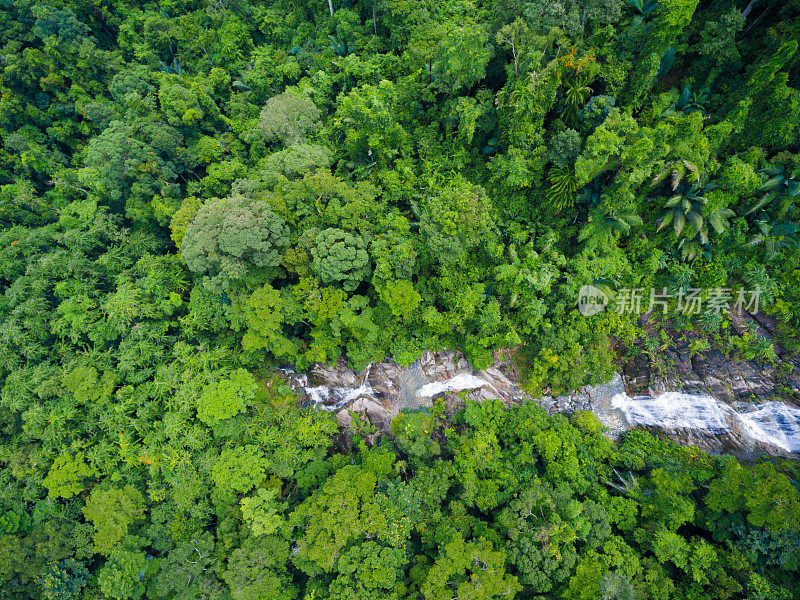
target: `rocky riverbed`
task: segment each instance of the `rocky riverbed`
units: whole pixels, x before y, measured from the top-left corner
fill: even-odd
[[[791,402],[779,399],[781,390],[800,388],[797,372],[778,381],[773,368],[750,361],[737,361],[713,354],[702,361],[694,359],[678,345],[673,351],[675,369],[665,374],[655,373],[638,357],[629,363],[607,383],[580,388],[567,395],[532,398],[517,385],[514,366],[506,360],[498,360],[488,369],[474,370],[459,352],[425,352],[420,359],[406,368],[390,361],[370,365],[362,373],[356,373],[344,364],[316,365],[307,373],[286,372],[287,379],[298,392],[302,403],[334,412],[342,426],[348,426],[354,413],[360,413],[380,432],[388,431],[391,420],[403,410],[430,407],[436,398],[443,397],[449,410],[457,409],[466,400],[502,399],[507,405],[531,400],[538,403],[551,413],[570,413],[580,410],[589,410],[595,413],[613,438],[632,427],[644,427],[657,431],[679,443],[695,445],[714,453],[730,453],[743,457],[762,455],[800,456],[800,408]]]

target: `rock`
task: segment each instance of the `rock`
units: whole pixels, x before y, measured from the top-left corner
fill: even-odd
[[[574,411],[591,410],[592,400],[590,395],[584,387],[578,390],[573,399]]]
[[[680,427],[647,426],[678,443],[696,445],[710,452],[728,452],[746,456],[756,453],[787,454],[780,447],[756,441],[740,426],[735,413],[751,406],[753,401],[766,400],[779,396],[781,390],[800,398],[800,360],[792,360],[793,372],[779,376],[771,365],[735,359],[715,348],[692,356],[687,343],[681,341],[667,351],[666,368],[655,371],[647,355],[640,354],[622,364],[622,372],[607,383],[584,387],[556,397],[549,395],[533,399],[518,386],[516,369],[508,361],[508,353],[497,352],[495,364],[476,372],[459,351],[424,352],[419,360],[405,368],[390,360],[372,365],[360,373],[356,373],[342,362],[332,365],[315,365],[306,375],[285,371],[286,378],[298,393],[299,403],[317,405],[334,413],[342,427],[349,427],[352,421],[351,413],[359,413],[377,429],[376,435],[388,432],[392,420],[403,410],[427,409],[439,398],[443,399],[447,411],[452,412],[464,406],[464,399],[478,401],[500,399],[508,406],[526,401],[535,401],[550,414],[590,410],[596,414],[610,437],[615,438],[632,425],[612,400],[618,395],[629,398],[644,394],[654,399],[669,392],[708,395],[730,405],[730,426],[722,432]]]
[[[398,383],[402,374],[402,368],[396,363],[390,362],[374,364],[369,373],[368,380],[370,385],[378,397],[385,398],[391,398],[397,395],[399,388]]]
[[[353,387],[359,385],[359,379],[355,373],[344,365],[340,363],[334,365],[330,365],[319,363],[315,363],[308,374],[308,383],[309,387],[317,387],[321,386],[334,387]]]
[[[389,409],[382,403],[378,402],[371,398],[362,396],[351,402],[350,405],[346,408],[346,412],[353,412],[362,414],[366,416],[368,421],[377,428],[382,431],[388,431],[391,420],[399,414],[399,411],[395,411],[393,405],[389,405]]]

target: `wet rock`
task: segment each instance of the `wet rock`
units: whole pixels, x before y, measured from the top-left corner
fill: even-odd
[[[399,413],[392,404],[386,405],[371,398],[362,396],[351,402],[347,408],[347,412],[352,412],[361,414],[366,416],[367,420],[379,430],[387,432],[391,421]]]
[[[353,387],[358,386],[359,380],[356,374],[344,364],[340,363],[329,365],[316,362],[308,373],[308,387],[315,387],[325,386],[330,387]]]
[[[356,412],[377,428],[376,435],[388,432],[392,421],[402,410],[427,409],[440,397],[444,400],[446,411],[453,412],[464,406],[465,400],[485,401],[500,398],[507,406],[526,401],[538,402],[549,414],[591,410],[596,414],[610,437],[615,438],[630,427],[645,426],[681,444],[692,444],[711,452],[728,452],[746,456],[756,453],[787,454],[779,443],[759,442],[738,414],[753,409],[753,403],[776,397],[778,376],[773,366],[752,361],[738,361],[715,349],[692,356],[686,343],[682,342],[668,351],[667,367],[656,372],[645,354],[637,355],[623,365],[622,372],[607,383],[580,388],[567,395],[532,398],[519,387],[515,368],[508,361],[508,354],[496,352],[497,362],[479,372],[472,368],[461,353],[455,351],[425,352],[417,362],[405,367],[391,361],[371,365],[361,373],[356,373],[342,362],[332,365],[315,365],[306,375],[286,371],[287,378],[305,404],[314,404],[334,413],[342,427],[349,426]],[[657,398],[672,392],[710,396],[720,401],[719,413],[724,415],[728,425],[708,428],[679,426],[680,420],[670,424],[646,421],[643,425],[620,409],[619,399]],[[800,375],[796,366],[793,372],[781,374],[780,389],[800,394]]]
[[[591,410],[592,400],[590,394],[583,388],[577,391],[573,398],[573,402],[574,410],[578,411],[587,410]]]
[[[399,388],[399,383],[402,373],[402,368],[397,363],[391,362],[374,364],[369,373],[368,379],[369,383],[376,395],[382,398],[391,398],[397,395]]]

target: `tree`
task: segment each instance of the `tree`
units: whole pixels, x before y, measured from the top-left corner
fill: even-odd
[[[234,600],[260,600],[267,598],[278,600],[291,600],[296,597],[298,590],[287,571],[287,562],[291,553],[290,543],[276,536],[248,537],[241,547],[232,551],[223,578],[228,585]]]
[[[628,579],[616,572],[611,572],[606,575],[601,582],[601,593],[600,600],[638,600],[639,595],[634,587]]]
[[[680,535],[674,532],[666,530],[659,530],[654,537],[653,542],[653,551],[658,559],[663,563],[669,561],[676,565],[679,568],[686,570],[688,565],[689,545],[685,539]]]
[[[312,267],[324,283],[340,283],[346,291],[353,291],[369,275],[371,264],[363,238],[336,228],[327,228],[319,233],[316,237],[316,246],[310,250],[313,257]]]
[[[575,172],[578,186],[585,185],[602,173],[616,165],[628,136],[636,132],[639,128],[635,120],[629,115],[622,112],[617,108],[612,108],[604,122],[587,139],[584,149],[575,161]]]
[[[736,214],[729,208],[720,208],[704,214],[701,208],[709,202],[703,194],[706,189],[714,189],[709,186],[692,185],[689,189],[684,185],[683,192],[671,197],[665,202],[664,207],[666,213],[659,222],[658,231],[672,223],[684,259],[690,261],[703,253],[703,248],[709,241],[708,223],[718,233],[722,233],[727,226],[727,220]]]
[[[520,55],[526,43],[529,32],[529,28],[523,19],[518,18],[511,23],[503,26],[496,34],[495,39],[498,44],[501,44],[511,51],[515,77],[519,75],[519,69]]]
[[[230,418],[246,409],[247,404],[254,398],[258,386],[252,375],[244,369],[240,368],[234,371],[228,376],[206,385],[198,401],[198,419],[211,426],[224,419]]]
[[[496,598],[505,598],[512,599],[521,588],[516,577],[506,574],[504,553],[493,550],[492,543],[483,538],[473,542],[466,542],[460,534],[456,534],[450,541],[445,544],[435,563],[429,570],[421,587],[422,594],[426,600],[443,600],[447,599],[482,600]]]
[[[161,563],[159,570],[148,587],[148,596],[158,599],[183,600],[223,600],[226,595],[224,588],[217,579],[215,572],[218,562],[213,553],[215,544],[212,536],[207,532],[193,535],[191,539],[170,550],[168,555]]]
[[[257,445],[249,444],[230,448],[225,448],[213,466],[212,471],[212,477],[215,484],[222,490],[245,494],[265,481],[268,462],[262,450]]]
[[[96,472],[85,463],[83,451],[73,455],[65,451],[55,460],[43,482],[48,489],[48,496],[53,497],[69,498],[85,489],[85,484],[81,482],[81,478],[94,476]]]
[[[662,58],[691,20],[699,0],[662,0],[658,2],[649,2],[649,6],[655,5],[655,10],[651,9],[646,12],[653,12],[653,18],[649,25],[648,34],[641,50],[638,54],[635,66],[629,80],[628,96],[632,104],[641,104],[645,94],[650,91],[660,68]],[[636,0],[631,4],[641,7],[645,4],[641,0]],[[643,12],[642,17],[648,16]]]
[[[572,129],[567,129],[558,133],[552,138],[550,143],[549,158],[554,165],[561,168],[565,168],[572,165],[580,152],[582,141],[579,133]]]
[[[315,144],[297,143],[283,150],[273,153],[259,163],[263,167],[262,176],[263,180],[269,184],[279,183],[281,176],[291,179],[295,179],[318,169],[327,169],[332,163],[332,153],[327,147]]]
[[[748,80],[739,93],[740,103],[751,102],[747,111],[741,115],[737,115],[738,134],[732,145],[739,150],[754,145],[762,146],[768,149],[783,145],[794,135],[800,110],[800,101],[797,90],[787,86],[788,74],[781,71],[793,59],[800,45],[796,39],[791,39],[781,43],[779,47],[756,63]],[[731,113],[740,112],[737,105],[731,109]]]
[[[484,77],[486,68],[492,55],[491,47],[488,43],[489,39],[488,33],[481,27],[455,27],[442,39],[437,52],[433,59],[432,72],[434,81],[439,88],[449,94],[454,94],[463,89],[468,89]]]
[[[579,188],[574,170],[570,167],[559,167],[557,166],[552,168],[549,174],[550,187],[547,192],[547,202],[556,213],[573,205],[577,198],[577,192]]]
[[[634,27],[641,25],[659,6],[659,2],[656,0],[628,0],[629,7],[636,13],[631,23]]]
[[[137,600],[143,596],[146,589],[145,578],[148,568],[148,562],[144,552],[140,550],[145,540],[129,535],[121,544],[116,545],[110,553],[108,559],[100,570],[98,576],[98,580],[101,590],[105,596],[117,600]]]
[[[168,155],[167,148],[180,145],[180,134],[165,125],[161,135],[166,138],[173,137],[164,145],[165,151],[153,146],[132,124],[114,120],[104,131],[89,142],[86,152],[85,167],[77,174],[81,187],[92,190],[98,199],[109,200],[113,212],[124,212],[129,219],[145,223],[153,217],[153,209],[150,204],[154,197],[174,198],[178,191],[174,181],[180,168]],[[180,204],[176,201],[175,209]]]
[[[95,530],[94,538],[95,551],[104,555],[109,555],[111,551],[128,532],[130,526],[140,520],[144,516],[145,506],[143,495],[130,484],[122,488],[110,488],[103,490],[95,489],[87,501],[83,511],[86,518],[94,524]]]
[[[738,60],[740,56],[736,46],[736,38],[745,25],[745,17],[737,8],[733,8],[730,12],[722,14],[718,20],[708,20],[701,32],[698,47],[700,53],[721,62]]]
[[[312,576],[334,571],[337,558],[356,541],[367,536],[392,547],[399,548],[404,546],[410,534],[411,523],[400,512],[398,507],[389,503],[385,497],[383,502],[374,493],[378,478],[382,474],[363,470],[353,464],[342,468],[331,477],[290,515],[290,523],[303,529],[292,559],[298,567]],[[391,459],[394,455],[385,455]]]
[[[189,134],[195,133],[198,127],[208,131],[214,131],[215,125],[220,123],[220,111],[206,87],[192,83],[185,85],[177,74],[166,74],[162,75],[158,94],[160,106],[168,122],[172,126]]]
[[[90,579],[90,573],[84,564],[69,558],[51,564],[36,578],[36,582],[41,588],[45,600],[79,600],[82,590],[88,583]]]
[[[490,200],[483,187],[472,184],[460,177],[454,179],[447,187],[437,189],[426,199],[423,212],[420,219],[420,231],[433,260],[447,265],[451,265],[465,258],[470,252],[482,247],[487,251],[496,240]]]
[[[783,249],[795,249],[800,247],[800,236],[797,235],[800,231],[796,225],[787,221],[772,221],[767,217],[763,219],[757,219],[754,223],[758,232],[747,242],[747,246],[756,246],[760,244],[764,244],[766,249],[766,255],[768,260],[775,258],[778,253]]]
[[[586,241],[588,245],[609,246],[613,244],[615,238],[614,234],[627,235],[633,227],[643,225],[643,220],[637,214],[620,212],[613,210],[609,210],[604,207],[598,207],[592,211],[586,225],[582,228],[578,237],[579,242]]]
[[[181,254],[190,270],[203,276],[203,282],[210,290],[220,293],[227,290],[247,277],[251,269],[258,268],[258,276],[270,278],[278,272],[274,269],[280,264],[283,248],[289,244],[289,230],[284,221],[271,210],[266,203],[252,200],[241,195],[223,199],[213,199],[200,208],[195,218],[187,228],[181,244]]]
[[[634,489],[632,493],[640,505],[641,517],[644,522],[661,526],[670,531],[675,531],[685,523],[692,522],[696,511],[696,505],[690,493],[697,487],[689,472],[685,472],[675,476],[662,468],[657,468],[650,473],[646,481],[640,483],[641,485]]]
[[[412,282],[405,280],[398,280],[375,286],[378,291],[380,299],[388,305],[393,315],[400,317],[410,317],[423,299],[415,289]]]
[[[282,93],[269,99],[261,111],[256,129],[251,132],[251,137],[268,142],[279,142],[288,147],[308,139],[312,135],[320,128],[319,120],[321,112],[310,98],[295,89],[288,89]]]
[[[583,108],[577,114],[578,118],[591,132],[604,122],[606,118],[614,107],[616,103],[616,98],[606,95],[597,95],[590,98]]]
[[[354,166],[360,165],[364,167],[376,164],[384,168],[397,156],[409,136],[399,121],[399,105],[398,90],[392,82],[383,79],[377,86],[365,85],[340,98],[332,126]]]
[[[250,351],[266,350],[276,357],[291,359],[295,357],[299,350],[298,343],[285,335],[282,329],[287,317],[286,313],[287,307],[286,302],[279,291],[267,284],[257,289],[246,299],[238,297],[234,315],[235,327],[247,326],[242,341],[242,345],[245,350]],[[241,319],[238,313],[241,309]]]
[[[773,465],[765,462],[749,469],[734,461],[726,459],[722,466],[720,475],[710,482],[705,500],[706,505],[713,511],[732,513],[740,511],[745,515],[748,522],[758,527],[765,527],[769,532],[778,533],[795,528],[800,521],[800,504],[789,480],[783,473],[778,473]]]
[[[70,8],[58,9],[45,5],[35,5],[32,9],[32,13],[36,20],[32,31],[35,36],[43,40],[53,39],[64,51],[76,49],[82,39],[88,36],[91,30],[86,24],[78,20],[74,12]]]
[[[585,14],[586,6],[579,6],[584,3],[571,1],[556,4],[540,0],[533,0],[524,5],[523,13],[526,19],[540,34],[548,34],[557,28],[571,36],[582,34],[583,26],[581,15],[581,8]]]
[[[353,546],[338,558],[336,568],[338,573],[330,588],[330,600],[370,600],[378,598],[394,600],[400,598],[394,590],[402,580],[404,566],[407,560],[407,554],[404,549],[387,547],[370,540]]]
[[[770,209],[774,207],[773,201],[785,196],[794,197],[800,194],[800,166],[791,172],[787,172],[787,168],[780,166],[771,166],[761,172],[769,178],[758,188],[757,192],[767,192],[751,206],[747,214],[751,214],[755,212],[766,208]],[[788,207],[783,207],[784,211]]]
[[[242,498],[241,503],[242,516],[244,521],[248,524],[254,536],[271,535],[276,532],[284,520],[278,514],[278,507],[275,499],[278,495],[280,490],[276,488],[267,489],[259,488],[254,496]]]

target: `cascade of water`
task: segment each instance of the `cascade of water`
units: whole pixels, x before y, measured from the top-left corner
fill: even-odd
[[[800,452],[800,409],[789,406],[782,402],[772,401],[755,406],[753,410],[737,413],[744,431],[753,438],[765,442],[792,452]]]
[[[449,379],[441,382],[433,382],[422,386],[414,393],[418,397],[425,397],[429,398],[441,393],[454,391],[471,390],[480,388],[489,384],[482,379],[470,373],[461,373]]]
[[[302,385],[311,402],[327,410],[334,411],[338,410],[359,397],[367,397],[375,400],[375,393],[369,382],[369,376],[372,366],[370,362],[365,371],[361,383],[358,387],[332,387],[324,385],[316,386]],[[430,398],[445,392],[477,389],[487,386],[494,388],[484,380],[471,373],[464,372],[441,382],[429,382],[412,389],[400,391],[417,398]],[[407,402],[411,404],[418,405],[418,402]]]
[[[596,386],[584,388],[584,393],[591,401],[586,407],[592,410],[613,436],[636,426],[652,427],[667,431],[695,431],[702,437],[707,434],[731,440],[735,447],[742,445],[751,447],[757,442],[790,452],[800,452],[800,409],[778,401],[731,406],[707,394],[692,394],[680,392],[668,392],[653,396],[629,396],[625,391],[623,380],[617,373],[611,381]],[[418,362],[401,371],[391,397],[385,398],[394,403],[398,410],[429,405],[430,399],[441,393],[488,388],[499,397],[504,397],[491,383],[471,372],[463,371],[443,381],[433,381],[420,367]],[[341,386],[329,385],[309,386],[306,375],[286,371],[306,392],[311,402],[325,410],[336,411],[362,397],[378,402],[381,394],[372,388],[369,380],[373,364],[368,364],[358,385]],[[378,380],[385,376],[382,370],[378,375]]]
[[[366,366],[365,372],[360,385],[356,388],[320,386],[308,387],[304,386],[304,389],[312,402],[326,410],[335,411],[340,409],[359,397],[365,397],[374,398],[374,391],[369,382],[369,376],[372,366],[372,362]]]
[[[715,434],[725,433],[731,428],[726,417],[732,409],[708,395],[695,395],[676,392],[668,392],[655,397],[645,396],[630,397],[626,394],[617,394],[612,398],[611,403],[613,407],[621,410],[631,425],[653,426],[668,429],[702,429]]]
[[[800,409],[777,401],[773,401],[755,405],[748,405],[747,409],[738,410],[710,396],[677,392],[668,392],[655,397],[643,396],[630,397],[626,394],[616,394],[611,401],[612,407],[621,410],[629,426],[648,426],[668,430],[690,429],[704,431],[714,435],[730,433],[735,430],[750,439],[792,452],[800,452]]]

